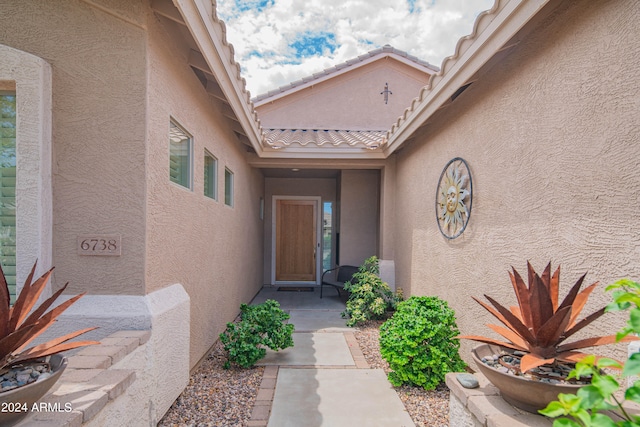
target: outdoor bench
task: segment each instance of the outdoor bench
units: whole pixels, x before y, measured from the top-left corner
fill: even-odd
[[[331,286],[335,288],[339,296],[341,295],[340,290],[344,288],[344,283],[351,281],[354,274],[358,272],[359,267],[348,265],[343,265],[325,271],[322,276],[320,297],[323,298],[323,286]],[[330,274],[332,272],[336,273]],[[335,277],[334,279],[331,277]]]

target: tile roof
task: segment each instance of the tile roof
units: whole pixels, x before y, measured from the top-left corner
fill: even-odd
[[[475,20],[472,32],[468,35],[461,37],[458,41],[453,55],[448,56],[444,59],[440,70],[431,76],[428,83],[420,90],[419,94],[405,110],[403,113],[386,133],[386,141],[391,140],[402,126],[411,121],[415,112],[418,111],[427,100],[431,92],[446,77],[451,74],[455,74],[463,56],[471,47],[481,33],[488,28],[500,10],[504,7],[508,0],[495,0],[491,8],[480,13]]]
[[[309,146],[333,148],[363,148],[371,150],[379,149],[384,143],[384,139],[385,131],[370,131],[336,130],[300,129],[265,129],[263,135],[263,141],[266,146],[275,149],[280,149],[288,147],[294,144],[301,146]]]
[[[439,68],[406,52],[395,48],[387,44],[380,48],[375,49],[357,57],[296,81],[259,95],[251,100],[257,103],[261,101],[311,82],[327,77],[346,68],[358,65],[377,56],[384,57],[392,54],[404,58],[422,68],[426,68],[432,72],[438,72]]]

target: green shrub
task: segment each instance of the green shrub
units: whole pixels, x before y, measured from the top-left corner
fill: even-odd
[[[225,331],[220,334],[220,339],[228,356],[228,360],[225,364],[225,369],[229,368],[231,362],[245,368],[250,367],[266,355],[265,346],[275,351],[293,346],[292,334],[294,329],[294,325],[282,323],[291,317],[279,308],[279,302],[268,299],[265,303],[252,306],[245,304],[240,305],[240,321],[236,323],[228,323]]]
[[[633,353],[623,366],[615,360],[589,355],[576,364],[576,368],[569,373],[569,378],[591,377],[591,384],[580,388],[575,394],[559,394],[558,399],[539,412],[548,417],[570,416],[572,418],[561,418],[554,420],[553,427],[583,427],[587,426],[610,427],[621,427],[640,426],[640,416],[626,411],[624,405],[629,403],[634,404],[640,403],[640,381],[635,381],[633,385],[622,392],[619,380],[640,375],[640,353]],[[626,279],[622,279],[607,287],[607,291],[613,290],[613,302],[608,305],[606,311],[629,310],[629,320],[626,326],[616,335],[618,342],[631,334],[640,334],[640,283]],[[606,373],[605,368],[622,369],[621,378]]]
[[[453,338],[459,334],[453,310],[449,308],[446,302],[436,297],[413,297],[397,305],[397,312],[380,327],[380,349],[382,357],[388,362],[392,370],[387,377],[394,386],[405,384],[420,386],[427,390],[433,389],[444,380],[446,374],[450,372],[463,371],[466,365],[459,356],[459,340]]]
[[[401,293],[394,295],[386,282],[383,282],[379,276],[379,263],[377,257],[373,256],[366,260],[357,273],[354,274],[352,281],[345,283],[344,289],[350,292],[349,298],[346,304],[346,309],[342,314],[343,318],[349,316],[349,318],[346,322],[347,326],[354,326],[359,323],[372,319],[379,319],[383,318],[386,312],[395,308],[398,301],[402,299]]]

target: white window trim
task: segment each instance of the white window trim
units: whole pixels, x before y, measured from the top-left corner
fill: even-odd
[[[189,191],[193,191],[194,161],[194,138],[192,134],[185,129],[174,117],[170,117],[169,133],[171,129],[171,123],[177,127],[188,136],[189,140],[189,145],[188,149],[189,151],[188,174],[187,173],[188,186],[183,185],[169,180],[172,184]],[[171,143],[168,147],[169,151],[169,158],[171,155]]]
[[[227,206],[233,208],[235,204],[235,175],[233,171],[227,167],[225,167],[225,193],[224,198],[225,198],[224,202],[226,207]],[[230,182],[230,200],[228,204],[227,202],[226,191],[227,185],[227,171],[231,177]]]
[[[208,156],[212,158],[214,162],[213,173],[213,198],[205,193],[205,197],[209,199],[217,201],[219,200],[218,193],[218,175],[217,177],[218,171],[218,158],[212,154],[210,151],[205,148],[204,151],[204,159]]]

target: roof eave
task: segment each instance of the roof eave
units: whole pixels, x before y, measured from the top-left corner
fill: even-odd
[[[301,147],[297,148],[293,147],[288,147],[285,149],[265,149],[259,157],[263,159],[300,159],[304,158],[308,159],[345,160],[384,160],[386,157],[385,153],[379,149],[374,150],[362,149],[331,149],[323,148]]]
[[[491,9],[480,14],[476,20],[473,33],[459,40],[454,54],[444,60],[440,72],[432,76],[428,85],[421,90],[420,94],[405,111],[388,132],[385,153],[387,157],[397,150],[407,140],[439,109],[450,101],[455,92],[461,87],[469,82],[472,78],[495,54],[499,52],[515,34],[551,0],[496,0]]]
[[[262,139],[262,134],[259,121],[249,94],[245,89],[244,82],[239,76],[239,67],[233,60],[233,51],[231,46],[223,41],[222,36],[224,31],[220,22],[214,22],[202,0],[173,0],[175,5],[181,14],[188,29],[199,48],[202,55],[210,69],[215,76],[224,95],[246,133],[252,147],[259,155],[263,152]]]

